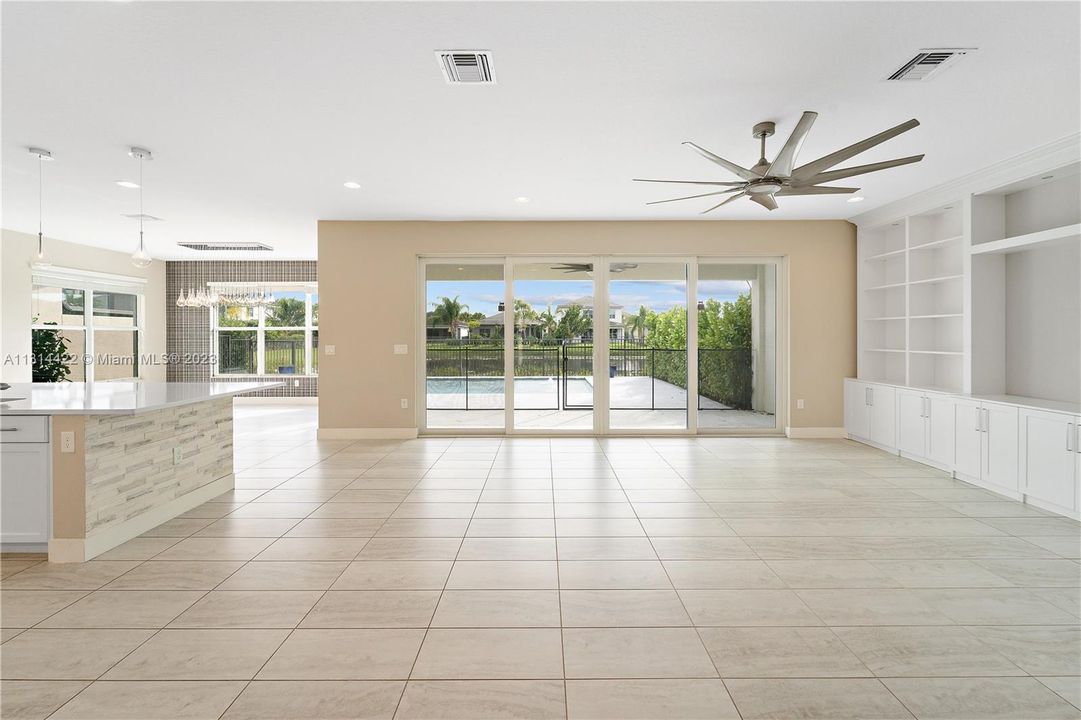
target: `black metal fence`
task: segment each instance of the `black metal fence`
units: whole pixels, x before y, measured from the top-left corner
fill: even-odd
[[[441,343],[430,343],[426,351],[426,378],[442,381],[457,380],[461,382],[440,386],[444,394],[464,394],[464,409],[471,409],[470,397],[489,396],[482,406],[486,409],[501,409],[491,404],[491,395],[503,393],[503,347],[482,345]],[[584,343],[514,348],[514,377],[519,378],[551,378],[556,381],[550,404],[530,405],[530,409],[590,409],[592,405],[591,393],[572,393],[571,380],[593,376],[593,345]],[[631,341],[619,341],[610,344],[608,373],[612,377],[647,377],[651,379],[649,400],[613,405],[613,409],[685,409],[683,404],[675,405],[671,397],[657,396],[658,380],[685,390],[687,386],[687,350],[680,348],[655,348]],[[699,381],[699,409],[703,409],[702,399],[706,398],[729,408],[751,410],[753,386],[752,351],[748,348],[726,349],[699,348],[698,353]],[[432,407],[429,401],[427,409],[449,409],[444,407]]]
[[[220,374],[254,374],[258,372],[257,358],[258,352],[256,332],[228,332],[219,334],[218,361]],[[303,339],[274,339],[266,338],[264,342],[264,370],[266,374],[303,374],[305,370],[305,344]],[[317,369],[318,336],[313,331],[313,371]]]

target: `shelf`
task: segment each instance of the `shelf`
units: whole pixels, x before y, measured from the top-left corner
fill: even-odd
[[[909,316],[909,319],[935,319],[958,318],[964,317],[962,313],[946,313],[944,314],[935,314],[915,315]]]
[[[867,352],[890,353],[903,353],[906,351],[902,349],[878,348],[866,348],[865,351]]]
[[[953,280],[962,278],[963,274],[952,275],[930,278],[910,281],[908,285],[929,284],[947,282]]]
[[[892,283],[864,288],[865,291],[872,291],[883,290],[893,288],[905,287],[906,283],[904,282],[898,282],[896,283]]]
[[[911,350],[908,352],[915,354],[935,355],[956,356],[964,355],[962,351],[945,351],[923,350]]]
[[[902,249],[885,252],[870,256],[864,259],[866,261],[885,259],[903,254],[907,251],[903,248]]]
[[[864,318],[868,321],[894,321],[903,320],[907,319],[906,316],[891,316],[887,317],[876,317]]]
[[[1024,251],[1074,241],[1081,237],[1081,224],[1071,224],[1055,228],[973,245],[971,249],[971,254],[999,254]]]
[[[959,235],[957,236],[951,237],[911,246],[908,250],[919,250],[937,247],[957,241],[961,240],[964,236]]]

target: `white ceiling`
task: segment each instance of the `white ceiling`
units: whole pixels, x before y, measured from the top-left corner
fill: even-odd
[[[1078,131],[1081,112],[1080,6],[1077,2],[517,3],[219,3],[2,3],[3,226],[32,233],[37,231],[36,161],[24,148],[34,144],[53,151],[57,161],[47,166],[46,234],[79,243],[130,250],[136,240],[136,224],[120,215],[137,211],[137,192],[113,184],[138,172],[125,150],[134,143],[152,149],[156,159],[146,167],[146,212],[167,220],[147,226],[148,249],[158,258],[209,257],[175,247],[177,240],[257,240],[274,246],[276,258],[313,258],[318,219],[698,219],[705,200],[646,207],[645,201],[693,193],[629,182],[632,177],[732,179],[679,144],[690,139],[744,166],[758,158],[750,126],[770,118],[780,126],[767,154],[775,153],[803,109],[821,113],[799,157],[805,162],[915,116],[923,125],[849,163],[863,163],[926,152],[924,162],[867,176],[860,183],[866,202],[848,205],[843,197],[783,198],[778,212],[742,200],[706,216],[709,220],[845,218]],[[489,49],[494,55],[496,86],[447,86],[432,51],[447,48]],[[921,47],[978,47],[979,51],[927,83],[888,83],[881,80]],[[359,181],[362,190],[344,190],[345,180]]]

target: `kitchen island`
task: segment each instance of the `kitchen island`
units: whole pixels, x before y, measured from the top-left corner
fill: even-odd
[[[81,562],[97,556],[233,488],[233,396],[282,385],[278,382],[153,383],[145,382],[16,384],[0,392],[0,539],[4,552],[41,552],[47,548],[50,562]]]

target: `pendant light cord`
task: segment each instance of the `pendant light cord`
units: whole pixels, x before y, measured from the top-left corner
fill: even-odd
[[[140,241],[139,250],[145,252],[143,237],[143,225],[144,221],[143,202],[143,155],[140,153],[139,160],[139,197],[140,201],[139,212]]]
[[[39,230],[38,234],[39,238],[39,242],[38,255],[39,259],[43,257],[43,162],[44,164],[43,156],[38,154],[39,174]]]

